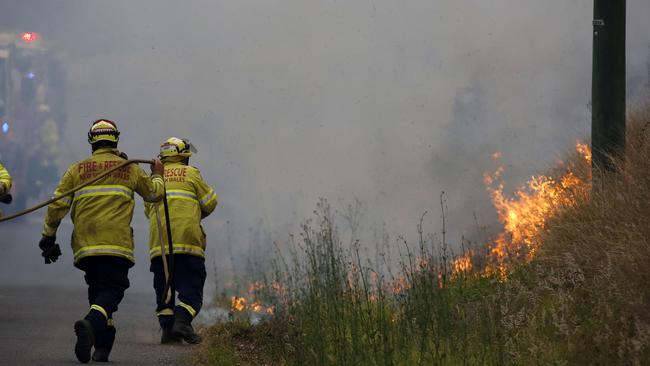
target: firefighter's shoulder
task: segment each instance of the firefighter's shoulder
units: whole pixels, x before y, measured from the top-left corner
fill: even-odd
[[[200,169],[197,167],[188,165],[187,167],[188,172],[188,176],[192,176],[203,180]]]

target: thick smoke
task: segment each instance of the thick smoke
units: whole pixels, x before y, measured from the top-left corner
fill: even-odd
[[[89,153],[84,136],[91,120],[104,115],[118,122],[123,132],[121,147],[133,157],[153,157],[160,142],[170,135],[190,137],[200,150],[193,162],[219,193],[220,207],[205,224],[213,254],[222,267],[231,254],[243,251],[251,237],[248,227],[255,226],[266,232],[263,245],[285,240],[301,219],[311,214],[318,196],[327,197],[337,207],[355,197],[364,202],[366,224],[385,221],[389,232],[412,235],[421,213],[428,210],[425,230],[439,230],[439,194],[444,190],[451,217],[450,234],[456,241],[473,222],[474,211],[482,224],[493,224],[495,217],[482,183],[482,174],[495,168],[489,156],[501,150],[512,187],[553,164],[579,139],[589,138],[592,1],[490,1],[370,0],[348,1],[259,0],[225,1],[59,1],[55,2],[2,0],[0,23],[10,31],[35,30],[66,58],[67,83],[66,164]],[[646,91],[650,6],[647,0],[632,0],[628,2],[628,75],[631,101]],[[146,242],[145,223],[138,208],[137,236],[141,249]],[[141,250],[138,259],[144,271],[147,256]]]

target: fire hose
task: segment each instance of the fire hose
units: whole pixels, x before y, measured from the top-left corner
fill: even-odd
[[[69,196],[82,189],[97,182],[103,178],[131,164],[153,164],[154,160],[131,159],[123,162],[88,181],[81,184],[46,201],[24,210],[8,216],[0,216],[0,223],[15,219],[40,209],[64,198]],[[169,216],[169,210],[166,189],[164,189],[163,203],[166,225],[166,230],[169,256],[166,257],[162,238],[161,221],[158,212],[158,206],[154,207],[159,231],[160,242],[162,253],[163,266],[165,270],[166,283],[163,294],[165,294],[165,303],[169,303],[172,298],[171,294],[173,275],[173,245],[170,221]]]

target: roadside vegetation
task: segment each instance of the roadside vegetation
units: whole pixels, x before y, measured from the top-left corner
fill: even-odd
[[[499,173],[485,177],[505,231],[481,244],[462,244],[462,252],[452,253],[444,231],[446,209],[441,196],[443,230],[437,236],[424,233],[420,222],[417,244],[399,240],[369,245],[377,251],[370,256],[361,242],[345,243],[334,224],[334,214],[326,201],[320,200],[314,218],[303,225],[301,234],[294,240],[289,251],[277,251],[276,259],[237,296],[224,292],[218,301],[231,308],[231,320],[204,331],[207,341],[199,363],[209,365],[548,365],[604,364],[641,365],[650,363],[650,175],[650,108],[639,108],[630,116],[626,157],[616,162],[619,174],[599,173],[592,182],[589,151],[582,145],[560,166],[546,176],[535,177],[528,186],[507,198],[498,182]],[[398,259],[390,258],[388,246],[399,246]]]

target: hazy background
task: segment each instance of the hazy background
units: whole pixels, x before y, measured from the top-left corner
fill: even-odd
[[[115,120],[122,131],[121,148],[133,157],[153,157],[162,141],[170,135],[191,137],[200,152],[192,161],[219,193],[220,206],[205,223],[209,241],[209,263],[214,257],[220,269],[229,268],[230,257],[246,252],[254,232],[263,232],[258,244],[270,248],[271,240],[284,241],[300,221],[310,215],[319,196],[327,197],[336,208],[356,197],[364,203],[364,231],[385,221],[388,232],[412,238],[420,215],[428,209],[424,230],[439,231],[439,193],[446,190],[452,240],[457,241],[473,224],[475,211],[481,224],[494,225],[495,216],[482,182],[482,173],[495,169],[490,154],[501,150],[507,169],[506,178],[512,189],[553,164],[580,139],[588,139],[592,32],[592,0],[446,0],[389,0],[307,1],[303,0],[173,1],[66,1],[0,0],[0,31],[37,31],[64,59],[68,78],[65,165],[90,153],[85,136],[91,121],[103,116]],[[18,226],[2,227],[2,244],[13,249],[1,258],[0,280],[81,284],[81,274],[71,270],[68,225],[58,235],[65,247],[63,265],[40,266],[37,250],[42,211]],[[628,0],[628,90],[631,103],[647,92],[650,35],[650,1]],[[132,281],[136,287],[150,287],[146,251],[146,225],[138,205],[135,225],[139,260]]]

